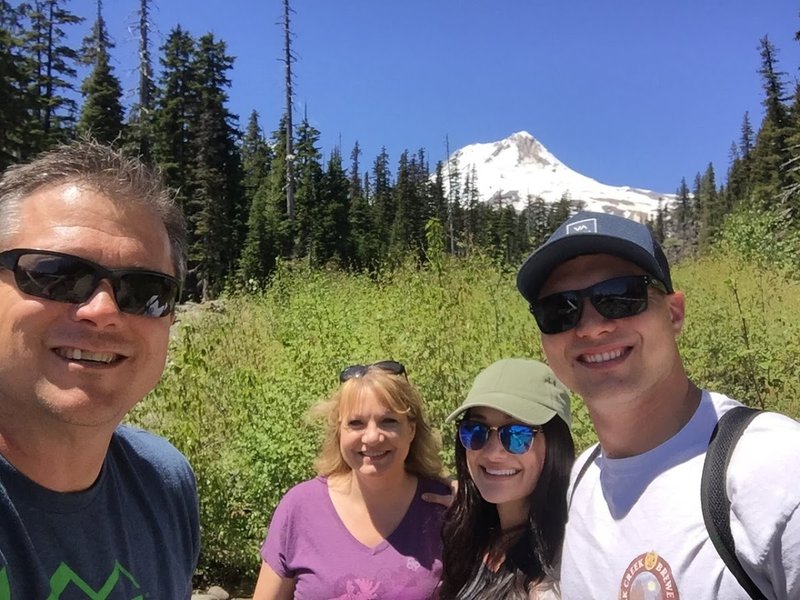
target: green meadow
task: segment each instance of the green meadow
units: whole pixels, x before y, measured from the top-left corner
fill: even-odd
[[[543,358],[535,324],[514,285],[515,270],[479,254],[461,260],[435,256],[424,268],[410,262],[381,274],[349,274],[336,270],[312,269],[301,263],[279,265],[268,289],[258,293],[232,293],[217,303],[182,311],[174,332],[169,362],[160,386],[131,414],[132,421],[166,436],[189,457],[196,471],[200,495],[203,545],[196,583],[246,584],[257,575],[260,543],[276,503],[290,486],[312,475],[311,463],[320,442],[319,427],[305,416],[309,406],[335,390],[343,366],[391,358],[405,362],[410,377],[423,393],[429,421],[442,429],[444,461],[451,465],[453,430],[443,425],[445,415],[460,402],[478,371],[498,358],[516,356]],[[674,285],[687,293],[687,323],[680,341],[688,372],[699,385],[727,393],[752,405],[800,416],[800,285],[775,272],[720,255],[674,267]],[[574,433],[579,449],[590,445],[595,436],[579,399],[574,399]]]

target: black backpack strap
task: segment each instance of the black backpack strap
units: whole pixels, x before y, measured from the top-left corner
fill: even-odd
[[[568,502],[568,510],[571,505],[577,486],[580,481],[589,467],[595,460],[599,456],[601,448],[598,442],[588,457],[581,467],[574,481]]]
[[[744,570],[736,556],[735,545],[730,526],[730,503],[726,488],[726,474],[729,462],[739,437],[750,422],[761,411],[744,406],[739,406],[728,411],[719,420],[711,436],[704,464],[701,482],[701,501],[704,520],[709,536],[726,566],[752,599],[766,600],[766,598]]]

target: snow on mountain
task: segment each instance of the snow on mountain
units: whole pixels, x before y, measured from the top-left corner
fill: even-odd
[[[455,151],[450,158],[451,166],[456,165],[461,176],[462,186],[467,175],[475,168],[477,184],[482,200],[494,204],[512,202],[517,211],[524,209],[528,198],[542,197],[548,204],[557,202],[566,194],[573,200],[583,202],[586,210],[611,213],[642,221],[655,215],[658,207],[658,201],[661,197],[665,205],[674,200],[674,194],[660,194],[649,190],[607,185],[574,171],[562,163],[528,132],[522,131],[496,142],[472,144]],[[445,165],[444,179],[447,192],[447,166]]]

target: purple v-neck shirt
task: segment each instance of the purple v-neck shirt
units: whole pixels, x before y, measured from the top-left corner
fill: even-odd
[[[400,524],[386,540],[371,548],[356,540],[342,522],[329,496],[326,478],[317,477],[295,486],[283,497],[273,515],[261,553],[262,557],[279,576],[296,578],[294,599],[307,600],[423,600],[433,597],[440,579],[442,567],[441,558],[442,551],[441,530],[444,507],[423,501],[420,496],[423,492],[449,493],[448,488],[440,482],[420,479],[414,498]]]

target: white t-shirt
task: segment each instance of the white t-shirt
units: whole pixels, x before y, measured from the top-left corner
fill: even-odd
[[[749,597],[723,563],[707,533],[702,514],[700,491],[701,475],[709,438],[720,416],[739,403],[723,395],[704,391],[696,413],[682,430],[661,445],[641,455],[622,459],[607,459],[601,453],[584,474],[575,491],[569,513],[562,560],[561,587],[563,600],[609,599],[632,600],[745,600]],[[768,599],[800,599],[800,423],[788,417],[772,413],[758,414],[739,439],[727,470],[727,490],[731,503],[731,529],[738,557],[745,570]],[[572,482],[590,453],[590,448],[578,459],[572,474]]]

